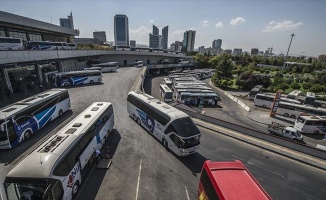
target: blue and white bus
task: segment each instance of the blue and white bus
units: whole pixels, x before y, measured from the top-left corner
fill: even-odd
[[[34,133],[56,118],[63,115],[63,113],[70,109],[71,105],[68,91],[65,89],[52,89],[39,94],[28,98],[5,107],[0,109],[0,149],[6,149],[13,148],[21,142],[27,139]]]
[[[12,168],[5,178],[4,185],[8,200],[22,200],[20,199],[36,200],[40,199],[45,200],[70,200],[75,198],[81,184],[86,180],[86,176],[96,161],[93,150],[102,148],[114,126],[114,116],[112,104],[108,102],[95,102],[54,135],[50,137],[31,152]]]
[[[97,70],[85,70],[83,71],[78,71],[64,72],[54,73],[52,76],[52,80],[51,80],[54,87],[64,87],[78,85],[88,84],[92,84],[97,83],[102,81],[102,75],[101,71]]]
[[[127,111],[130,117],[142,126],[162,143],[164,147],[168,150],[169,149],[174,153],[179,156],[184,156],[192,154],[196,152],[199,147],[201,134],[199,130],[192,120],[188,115],[181,111],[153,97],[139,91],[132,91],[128,93],[127,102]]]
[[[45,41],[28,41],[26,44],[26,49],[29,50],[57,50],[58,48],[56,44],[57,43]]]
[[[2,37],[0,37],[0,50],[24,50],[24,48],[22,40],[19,38]]]

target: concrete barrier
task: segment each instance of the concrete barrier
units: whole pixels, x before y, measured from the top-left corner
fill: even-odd
[[[237,98],[225,91],[224,90],[224,94],[230,98],[232,100],[236,102],[247,111],[249,112],[250,111],[250,107],[249,107],[246,105],[241,101]]]

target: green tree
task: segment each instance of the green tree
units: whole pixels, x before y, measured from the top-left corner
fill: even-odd
[[[309,90],[312,86],[312,84],[308,82],[304,82],[306,83],[302,83],[302,88],[306,90]]]
[[[294,82],[290,84],[291,88],[295,90],[297,90],[301,88],[301,87],[298,83],[294,83]]]
[[[310,91],[316,93],[320,93],[324,91],[325,89],[325,87],[321,85],[317,84],[313,85],[312,84],[312,88],[311,86]]]

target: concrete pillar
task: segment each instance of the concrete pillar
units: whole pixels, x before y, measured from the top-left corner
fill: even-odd
[[[8,73],[6,68],[2,68],[1,70],[1,74],[4,80],[5,87],[7,90],[8,91],[11,93],[13,93],[13,89],[10,81]]]
[[[40,84],[44,83],[43,82],[43,78],[41,68],[39,64],[35,64],[35,66],[36,74]]]
[[[63,71],[62,66],[62,65],[61,61],[57,61],[56,63],[56,67],[58,72],[62,72]]]

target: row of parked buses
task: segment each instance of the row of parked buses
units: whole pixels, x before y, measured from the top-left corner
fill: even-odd
[[[74,50],[78,49],[76,43],[57,42],[43,41],[27,41],[25,44],[20,38],[0,37],[0,50],[49,50]]]
[[[73,199],[95,161],[93,154],[95,149],[101,149],[113,129],[114,123],[114,115],[112,103],[106,102],[95,102],[60,130],[38,145],[12,168],[5,178],[4,185],[8,200],[25,199]],[[187,114],[148,95],[137,91],[130,91],[127,98],[127,111],[130,117],[143,127],[168,149],[180,157],[195,153],[199,147],[201,134],[198,128]],[[26,140],[33,134],[70,109],[71,105],[69,94],[66,89],[52,89],[15,103],[0,109],[0,149],[9,149]]]
[[[212,75],[214,71],[204,70],[196,70],[192,71],[188,70],[187,71],[181,72],[170,73],[169,77],[163,79],[163,84],[160,84],[160,93],[162,98],[167,102],[175,100],[181,103],[188,105],[213,105],[211,106],[217,105],[217,100],[218,102],[219,97],[211,88],[206,86],[206,84],[198,79],[202,79],[203,74],[209,73],[206,78]]]

